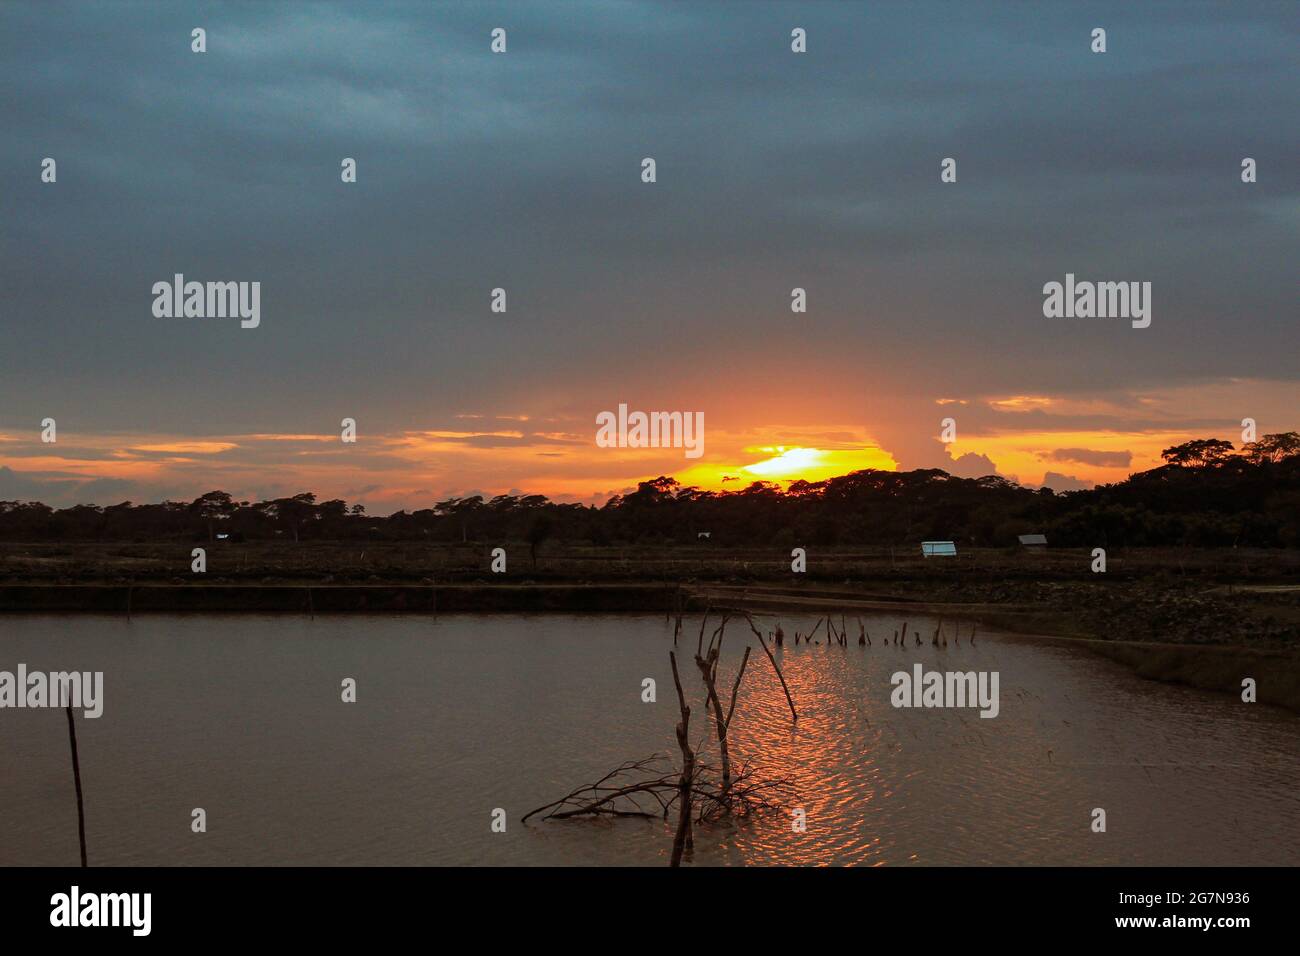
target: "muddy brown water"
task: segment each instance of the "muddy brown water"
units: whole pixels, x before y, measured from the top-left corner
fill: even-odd
[[[658,752],[675,755],[676,700],[667,658],[673,631],[661,615],[385,615],[372,617],[216,616],[99,617],[11,616],[0,619],[0,669],[104,671],[104,715],[77,723],[91,865],[336,864],[464,864],[659,865],[667,862],[672,827],[663,821],[519,822],[521,815],[628,760]],[[933,618],[913,618],[924,644],[883,645],[902,617],[878,614],[865,620],[873,645],[839,647],[788,645],[778,654],[802,717],[793,726],[778,680],[755,644],[731,731],[733,755],[793,784],[796,792],[782,811],[698,830],[693,864],[1280,864],[1300,864],[1300,717],[1193,689],[1150,683],[1077,647],[989,632],[955,646],[932,648]],[[59,710],[0,709],[0,865],[76,865],[76,814],[65,718]],[[926,669],[999,672],[1000,713],[985,720],[973,709],[896,709],[890,705],[891,675],[919,663]],[[682,671],[693,706],[692,737],[713,758],[699,675],[691,664]],[[728,690],[750,633],[734,623],[728,629],[720,683]],[[339,684],[346,676],[357,680],[357,703],[342,703]],[[788,636],[815,620],[786,614],[780,620]],[[191,832],[191,810],[207,813],[207,833]],[[1091,832],[1094,807],[1106,810],[1106,833]],[[698,616],[681,640],[687,655],[695,649]],[[642,702],[643,679],[656,680],[657,702]],[[490,830],[495,808],[506,810],[506,833]],[[806,814],[806,832],[791,827],[795,807]]]

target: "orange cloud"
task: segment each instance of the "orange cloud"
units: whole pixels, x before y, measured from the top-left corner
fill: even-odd
[[[130,446],[129,451],[159,453],[194,454],[215,454],[231,450],[239,447],[237,443],[216,441],[182,441],[178,442],[136,445]]]
[[[938,467],[968,472],[989,466],[1032,487],[1050,475],[1091,483],[1123,480],[1129,473],[1161,464],[1160,450],[1195,437],[1223,437],[1239,445],[1239,419],[1256,418],[1260,434],[1295,429],[1295,388],[1288,383],[1230,381],[1142,394],[1110,393],[1064,395],[1026,394],[945,397],[876,408],[874,426],[846,422],[843,414],[821,415],[813,403],[763,412],[760,397],[725,416],[710,414],[703,459],[688,459],[681,448],[598,448],[590,418],[581,411],[559,416],[543,406],[537,415],[460,415],[482,420],[458,429],[453,418],[430,422],[424,429],[363,429],[356,444],[343,444],[338,433],[265,433],[214,435],[60,433],[58,444],[43,445],[36,430],[0,434],[0,461],[15,495],[38,497],[42,488],[61,490],[64,503],[84,484],[87,503],[193,497],[219,487],[242,499],[310,491],[365,504],[372,513],[427,506],[441,498],[462,494],[539,493],[560,500],[599,501],[661,474],[709,490],[735,489],[757,481],[821,480],[865,468]],[[958,442],[941,446],[932,433],[939,416],[933,402],[956,407]],[[798,416],[795,423],[734,424],[777,414]],[[530,431],[527,421],[548,429]]]

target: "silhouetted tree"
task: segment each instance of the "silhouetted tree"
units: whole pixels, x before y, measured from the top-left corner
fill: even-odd
[[[11,541],[74,540],[153,541],[211,536],[218,522],[241,539],[303,538],[408,540],[462,542],[470,540],[527,541],[535,567],[542,544],[551,539],[649,545],[695,542],[698,531],[710,531],[713,543],[779,547],[844,544],[898,546],[928,538],[952,539],[984,546],[1015,546],[1017,533],[1044,532],[1053,544],[1109,546],[1167,544],[1300,546],[1300,433],[1267,434],[1234,455],[1229,442],[1204,438],[1164,450],[1166,464],[1114,484],[1060,494],[1025,488],[997,475],[965,480],[935,469],[900,472],[867,469],[814,482],[794,481],[783,491],[776,483],[759,481],[732,491],[705,491],[664,476],[640,483],[632,493],[613,497],[602,507],[554,503],[539,495],[453,498],[413,512],[400,511],[385,518],[366,516],[364,507],[333,499],[318,504],[312,492],[254,503],[234,501],[226,491],[211,491],[188,503],[167,501],[142,505],[123,502],[103,508],[87,504],[56,510],[35,502],[0,501],[0,538]]]
[[[211,491],[201,496],[191,503],[190,509],[207,523],[209,541],[214,539],[214,523],[219,520],[225,520],[236,511],[238,506],[234,502],[231,495],[222,491]]]
[[[1289,432],[1264,435],[1258,441],[1249,443],[1243,447],[1243,452],[1249,461],[1255,464],[1266,462],[1278,462],[1290,456],[1300,454],[1300,433]]]
[[[1161,454],[1163,459],[1170,464],[1181,466],[1202,466],[1219,463],[1233,450],[1233,445],[1227,441],[1215,439],[1198,439],[1165,449]]]

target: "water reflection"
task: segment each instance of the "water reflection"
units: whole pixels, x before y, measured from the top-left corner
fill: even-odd
[[[520,816],[627,761],[659,751],[674,756],[677,708],[667,656],[672,630],[661,617],[454,616],[438,618],[8,618],[0,642],[0,667],[105,670],[105,716],[78,724],[91,864],[658,864],[668,860],[671,822],[633,820],[518,824]],[[786,811],[697,830],[694,864],[1297,864],[1300,855],[1300,720],[1285,713],[1179,687],[1154,684],[1071,647],[989,633],[948,647],[881,644],[903,621],[877,616],[867,621],[873,646],[832,646],[786,646],[776,652],[801,715],[793,726],[780,683],[757,646],[749,663],[731,731],[733,756],[792,782],[808,831],[796,834]],[[6,710],[0,721],[0,864],[75,863],[77,851],[66,736],[60,713]],[[1000,715],[981,720],[977,709],[894,709],[889,676],[920,662],[926,669],[999,671]],[[693,708],[692,736],[707,759],[717,759],[698,672],[682,671]],[[750,633],[729,626],[718,684],[729,690]],[[341,704],[338,685],[345,675],[357,679],[358,703]],[[189,832],[190,809],[208,810],[209,833]],[[507,833],[492,834],[489,815],[496,806],[508,810]],[[1107,810],[1108,833],[1089,831],[1094,807]],[[814,621],[784,616],[784,632],[809,631]],[[657,680],[658,702],[640,700],[645,676]],[[929,635],[938,622],[916,619],[910,629]],[[682,649],[694,652],[691,628]]]

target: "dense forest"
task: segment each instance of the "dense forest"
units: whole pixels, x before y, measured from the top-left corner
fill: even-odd
[[[1095,489],[1060,493],[1026,488],[996,476],[965,480],[935,469],[900,472],[865,470],[818,482],[794,481],[784,490],[771,482],[756,482],[741,490],[716,492],[684,487],[668,476],[641,482],[635,492],[613,498],[602,507],[555,503],[540,495],[453,498],[424,509],[377,518],[341,500],[318,501],[312,492],[257,503],[237,501],[217,490],[186,503],[84,505],[58,510],[36,502],[0,502],[0,541],[34,541],[287,540],[526,541],[535,549],[548,540],[596,544],[666,544],[695,542],[706,532],[710,545],[902,545],[932,538],[996,547],[1015,545],[1017,534],[1044,533],[1052,546],[1157,546],[1162,545],[1300,547],[1300,433],[1266,435],[1237,452],[1229,442],[1213,439],[1194,440],[1164,451],[1165,465]]]

